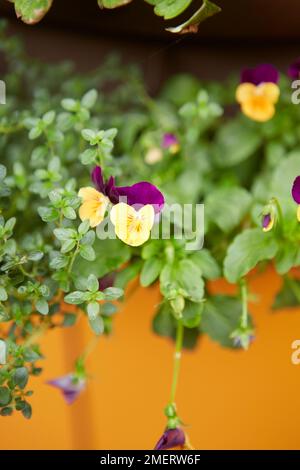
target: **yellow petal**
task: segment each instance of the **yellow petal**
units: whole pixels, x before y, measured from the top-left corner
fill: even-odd
[[[138,211],[139,216],[141,219],[142,224],[145,229],[150,230],[153,228],[155,214],[153,206],[149,204],[148,204],[144,206]]]
[[[138,211],[125,203],[120,203],[113,206],[113,207],[110,213],[111,220],[115,227],[115,233],[123,242],[132,246],[138,246],[147,241],[150,235],[150,232],[154,222],[154,210],[152,205],[148,205],[144,206]]]
[[[279,87],[274,83],[269,82],[271,83],[264,83],[260,84],[257,88],[257,93],[262,95],[266,98],[272,103],[275,104],[278,100],[279,99],[280,91]]]
[[[105,197],[102,193],[98,192],[95,188],[91,187],[84,187],[79,190],[78,195],[83,201],[92,200],[98,200]]]
[[[297,218],[300,223],[300,205],[298,205],[297,214]]]
[[[107,205],[106,201],[103,202],[95,200],[88,200],[81,205],[79,209],[79,216],[82,221],[87,220],[89,220],[91,228],[92,227],[94,227],[98,225],[103,221]]]
[[[273,104],[269,100],[263,96],[257,96],[250,99],[246,101],[247,102],[242,103],[241,107],[244,114],[248,117],[256,121],[263,122],[267,121],[273,117],[275,113],[275,108]]]
[[[243,83],[239,85],[236,90],[236,100],[240,103],[242,103],[250,99],[254,96],[256,91],[256,87],[254,84],[250,83]]]

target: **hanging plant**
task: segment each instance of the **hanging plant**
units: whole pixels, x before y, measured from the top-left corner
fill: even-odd
[[[53,0],[8,0],[15,4],[14,5],[16,14],[24,23],[30,24],[34,24],[40,21],[46,14],[52,5]],[[203,22],[206,19],[221,11],[219,7],[209,0],[203,0],[202,6],[187,20],[178,26],[166,29],[169,31],[175,33],[180,33],[197,32],[199,24]],[[148,3],[154,6],[154,13],[159,16],[167,20],[173,19],[181,15],[190,5],[196,3],[192,0],[144,0]],[[100,8],[112,9],[129,4],[133,0],[98,0],[98,4]]]

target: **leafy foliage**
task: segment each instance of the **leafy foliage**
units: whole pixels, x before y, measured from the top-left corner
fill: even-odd
[[[128,283],[136,277],[144,288],[158,282],[162,299],[153,321],[154,332],[174,339],[178,323],[183,327],[184,345],[189,348],[195,347],[201,335],[207,334],[224,347],[248,345],[251,322],[247,306],[247,278],[254,267],[261,269],[271,260],[279,275],[284,275],[284,283],[274,302],[274,308],[299,305],[299,284],[289,271],[300,264],[299,231],[295,205],[290,196],[291,182],[299,171],[300,140],[297,131],[300,120],[300,108],[290,104],[288,83],[283,82],[276,116],[268,123],[251,123],[238,113],[233,116],[222,111],[234,101],[233,84],[203,83],[188,75],[172,77],[155,100],[148,96],[140,73],[135,67],[123,65],[115,58],[109,58],[103,66],[87,76],[80,75],[67,64],[48,65],[28,60],[15,38],[7,38],[1,28],[0,41],[7,63],[7,72],[4,79],[13,96],[5,107],[0,107],[0,396],[0,413],[5,417],[18,410],[27,418],[31,416],[30,397],[30,378],[41,373],[42,354],[38,345],[39,337],[49,329],[73,326],[80,312],[87,319],[93,335],[109,334],[113,327],[113,318]],[[147,180],[159,186],[168,202],[176,202],[180,208],[185,203],[205,203],[205,227],[194,227],[191,240],[203,228],[205,232],[204,250],[188,251],[189,235],[175,236],[182,223],[176,213],[170,224],[170,236],[151,238],[142,247],[129,247],[117,239],[101,238],[102,224],[95,230],[79,218],[78,212],[81,202],[77,190],[92,185],[89,174],[96,164],[103,167],[105,182],[113,175],[120,186]],[[212,295],[208,281],[224,276],[239,287],[239,294],[234,297]],[[276,224],[268,234],[261,230],[261,214],[264,206],[275,206]],[[175,135],[179,143],[175,153],[162,146],[162,139],[167,132]],[[162,158],[149,163],[145,155],[154,148]],[[84,353],[77,361],[77,368],[84,376]],[[110,285],[101,289],[99,281],[108,276]],[[156,225],[162,234],[162,222]]]

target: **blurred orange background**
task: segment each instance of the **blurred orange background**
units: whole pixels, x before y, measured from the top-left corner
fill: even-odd
[[[18,414],[0,420],[0,449],[152,449],[163,431],[165,424],[163,409],[168,401],[171,378],[173,345],[169,340],[154,335],[151,331],[151,321],[155,306],[160,300],[158,289],[154,287],[146,289],[139,288],[131,295],[122,309],[115,317],[114,332],[109,338],[100,338],[98,346],[89,359],[88,368],[92,378],[86,390],[73,406],[66,405],[59,391],[45,384],[45,380],[61,375],[71,370],[74,360],[89,341],[91,334],[83,317],[75,328],[50,332],[41,344],[47,358],[44,362],[45,371],[41,377],[32,379],[31,385],[35,392],[31,400],[33,407],[33,417],[29,422]],[[250,309],[253,315],[257,333],[256,339],[248,351],[235,351],[222,348],[205,336],[200,341],[196,351],[184,353],[177,399],[179,413],[186,424],[186,429],[195,448],[200,449],[299,449],[300,393],[300,365],[292,365],[291,358],[293,341],[300,338],[300,321],[299,308],[287,309],[273,314],[270,309],[274,294],[280,287],[281,281],[270,268],[265,274],[254,277],[251,283],[251,292],[258,295],[260,302],[251,304]],[[230,293],[233,288],[223,281],[219,281],[211,286],[212,291]]]

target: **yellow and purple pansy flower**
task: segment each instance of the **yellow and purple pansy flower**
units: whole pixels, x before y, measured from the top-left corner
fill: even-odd
[[[277,84],[279,79],[279,74],[276,68],[270,64],[262,64],[254,68],[244,69],[241,74],[241,82],[236,91],[236,98],[241,107],[242,112],[248,117],[253,120],[263,122],[270,120],[275,115],[275,105],[278,100],[280,93],[279,88]]]
[[[297,214],[297,218],[300,223],[300,175],[296,177],[293,183],[292,190],[292,196],[294,200],[298,205]]]
[[[165,149],[169,150],[170,153],[173,154],[177,153],[179,151],[180,147],[178,139],[175,134],[170,133],[166,133],[163,135],[162,142],[162,147]]]
[[[92,180],[96,188],[88,187],[82,188],[79,192],[79,196],[82,197],[83,202],[80,208],[79,214],[82,220],[89,220],[92,227],[99,225],[102,221],[109,204],[113,205],[110,211],[110,218],[115,228],[116,235],[124,242],[132,246],[139,246],[148,240],[155,219],[155,215],[160,213],[164,205],[164,197],[157,187],[148,182],[141,182],[128,186],[116,186],[113,176],[107,181],[104,180],[102,169],[98,166],[92,171]]]

